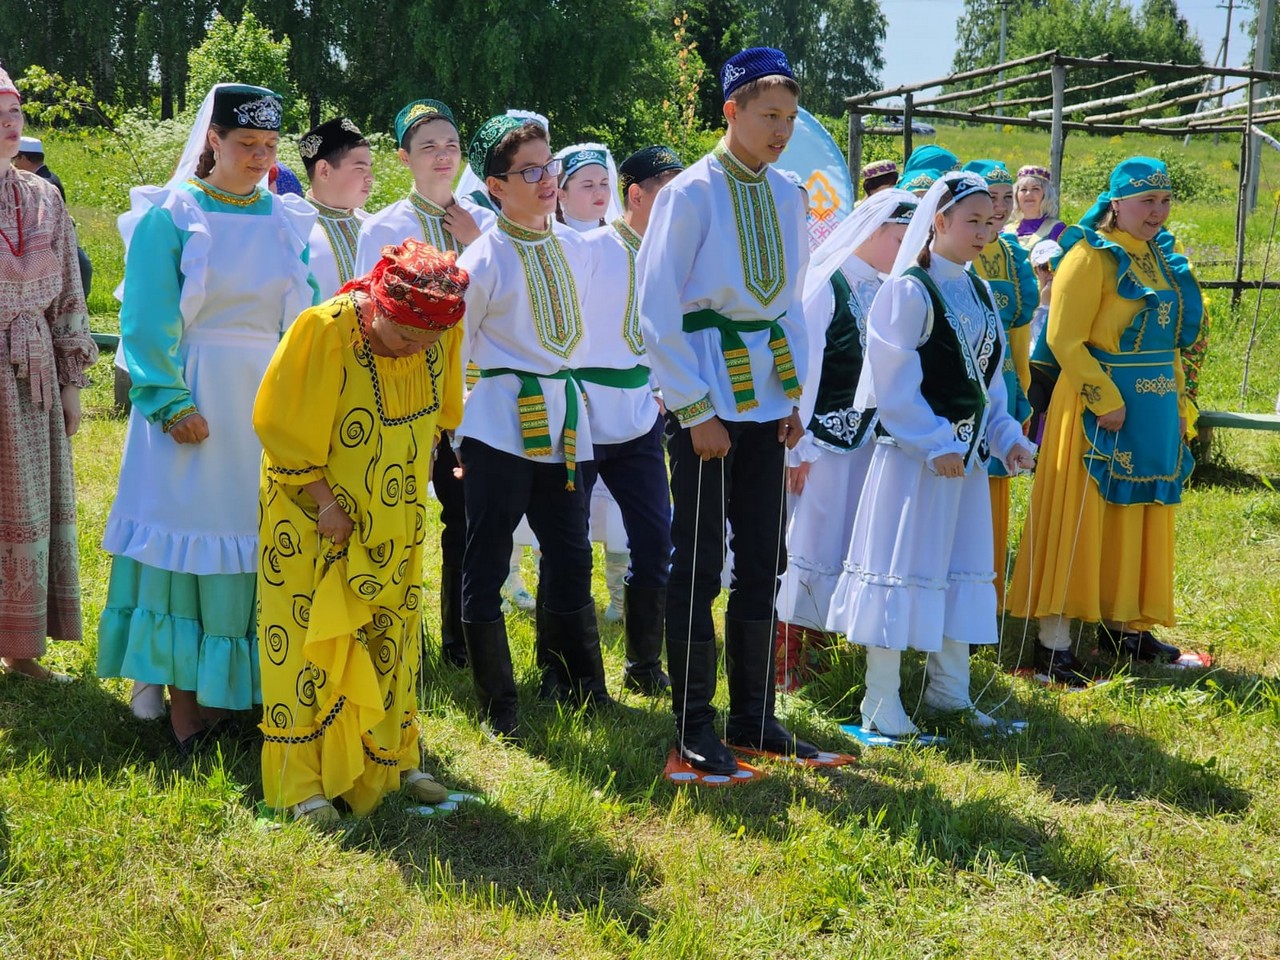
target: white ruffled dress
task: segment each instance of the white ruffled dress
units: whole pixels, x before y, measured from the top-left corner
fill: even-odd
[[[99,673],[196,691],[201,704],[242,710],[261,700],[254,609],[258,532],[258,481],[262,449],[252,427],[252,409],[261,379],[286,327],[319,297],[308,264],[308,240],[316,211],[299,198],[280,198],[261,190],[252,202],[226,199],[191,182],[177,187],[143,187],[132,191],[132,209],[119,219],[127,250],[121,317],[123,357],[133,381],[132,402],[117,492],[106,526],[103,546],[114,555],[106,605],[99,626]],[[178,444],[164,432],[164,425],[194,407],[208,421],[209,437],[199,444]]]

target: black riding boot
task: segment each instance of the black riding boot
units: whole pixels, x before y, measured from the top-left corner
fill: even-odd
[[[753,621],[734,620],[726,617],[725,628],[728,679],[730,695],[730,712],[726,739],[731,745],[804,759],[816,757],[820,752],[816,747],[801,740],[784,727],[774,716],[776,632],[773,620]]]
[[[589,603],[578,610],[568,614],[559,614],[543,609],[541,616],[549,655],[557,660],[559,669],[564,672],[569,700],[575,704],[596,707],[610,706],[613,702],[607,690],[594,603]]]
[[[441,656],[444,662],[455,667],[466,667],[468,663],[467,649],[462,626],[462,570],[456,567],[445,566],[441,569],[440,592],[441,638]]]
[[[668,642],[668,660],[671,673],[671,689],[679,753],[682,759],[697,769],[713,774],[730,775],[738,771],[737,759],[715,732],[715,712],[711,704],[715,692],[717,659],[716,646],[713,641],[689,643],[682,639]]]
[[[508,737],[515,737],[517,728],[517,694],[510,651],[504,619],[488,622],[463,622],[463,630],[476,691],[481,710],[495,733]]]
[[[623,684],[628,689],[649,696],[660,696],[671,687],[670,678],[662,671],[662,656],[667,592],[665,587],[645,588],[627,585],[625,589],[625,662]]]

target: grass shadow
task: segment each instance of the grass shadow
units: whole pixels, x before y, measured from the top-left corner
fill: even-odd
[[[341,842],[352,850],[373,851],[396,862],[406,882],[429,892],[472,901],[478,907],[538,916],[551,912],[561,916],[584,915],[618,925],[630,934],[644,937],[659,916],[641,900],[643,892],[660,884],[657,868],[641,851],[631,846],[618,849],[592,830],[592,820],[558,804],[538,804],[523,817],[495,804],[464,804],[449,818],[426,820],[405,811],[413,804],[402,794],[390,796],[370,818],[349,821]],[[457,790],[481,793],[481,786],[458,775],[440,757],[424,757],[424,767],[441,771],[441,778]]]

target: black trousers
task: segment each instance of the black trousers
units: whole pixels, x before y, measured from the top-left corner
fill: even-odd
[[[663,421],[657,416],[650,432],[625,443],[593,445],[595,459],[582,465],[579,471],[588,501],[597,478],[602,481],[616,501],[621,513],[631,555],[628,584],[642,588],[661,588],[667,585],[671,561],[671,512],[666,461],[662,443]]]
[[[784,447],[777,439],[778,422],[722,421],[732,442],[726,458],[701,461],[693,449],[689,432],[670,413],[667,417],[667,437],[671,468],[670,482],[674,507],[672,528],[673,556],[668,588],[666,642],[714,642],[712,604],[720,590],[726,520],[732,531],[733,561],[731,591],[725,616],[734,620],[753,621],[772,620],[779,575],[785,570]]]
[[[443,567],[462,568],[466,539],[466,521],[463,480],[453,475],[457,460],[448,435],[442,434],[436,448],[436,458],[432,468],[432,484],[435,495],[441,506],[440,517],[442,525],[440,540]]]
[[[543,552],[538,594],[545,610],[557,614],[572,614],[591,603],[591,549],[589,540],[587,495],[580,481],[574,491],[566,490],[567,476],[565,464],[541,461],[500,451],[481,442],[466,437],[458,448],[464,467],[463,481],[466,523],[466,538],[463,562],[463,621],[485,623],[502,619],[500,590],[508,574],[514,531],[522,516],[526,516]]]

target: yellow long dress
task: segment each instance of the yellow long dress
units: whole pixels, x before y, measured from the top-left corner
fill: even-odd
[[[1049,344],[1062,370],[1051,399],[1026,521],[1009,594],[1008,610],[1019,617],[1061,616],[1075,619],[1121,623],[1134,630],[1173,624],[1174,505],[1156,503],[1121,505],[1105,501],[1083,463],[1087,445],[1082,417],[1086,407],[1099,417],[1122,406],[1121,393],[1086,346],[1117,353],[1122,335],[1145,304],[1124,298],[1117,293],[1117,266],[1114,257],[1081,241],[1064,256],[1053,285],[1047,331]],[[1130,254],[1136,279],[1157,292],[1171,289],[1149,245],[1121,231],[1100,233]],[[1182,363],[1177,363],[1175,377],[1180,409],[1186,410]]]
[[[281,342],[261,386],[254,409],[254,426],[264,447],[260,494],[259,637],[264,706],[262,768],[266,804],[280,810],[317,794],[344,798],[357,814],[367,813],[400,784],[400,772],[418,767],[417,684],[421,658],[422,568],[427,488],[438,418],[456,422],[461,404],[460,326],[423,353],[398,359],[374,355],[361,334],[355,302],[345,294],[302,313]],[[303,486],[325,478],[356,527],[347,545],[340,549],[319,540],[316,503]]]

